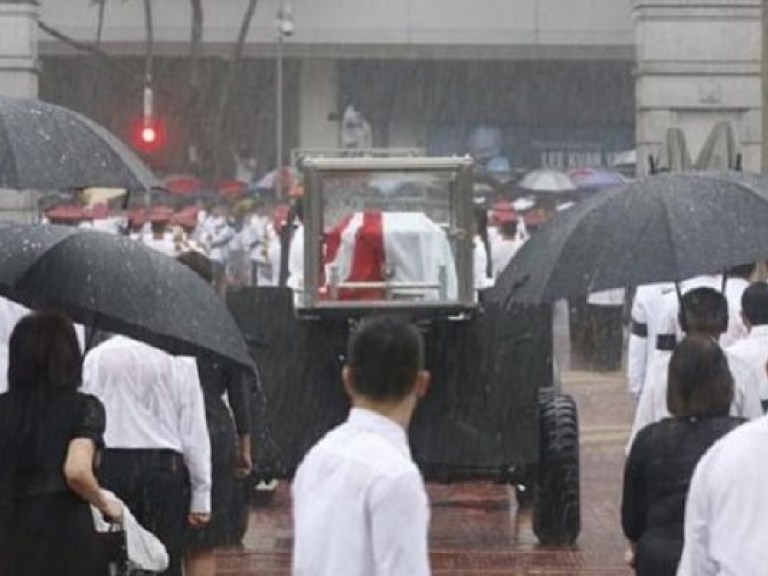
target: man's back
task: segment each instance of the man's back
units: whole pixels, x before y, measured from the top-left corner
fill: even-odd
[[[760,397],[762,402],[768,401],[768,374],[766,374],[766,366],[768,363],[768,325],[753,326],[747,336],[729,346],[726,350],[732,355],[740,358],[753,367],[756,372],[760,377]]]
[[[293,485],[295,538],[293,572],[295,576],[367,576],[386,575],[420,576],[429,574],[427,550],[428,503],[421,476],[411,458],[404,429],[394,422],[371,411],[360,409],[353,409],[347,422],[327,434],[307,455],[298,470]]]
[[[108,418],[105,440],[107,447],[140,449],[144,448],[167,449],[183,453],[182,438],[186,424],[179,416],[188,404],[202,404],[201,394],[195,359],[174,357],[160,350],[120,336],[115,336],[95,348],[86,355],[84,366],[84,390],[94,394],[104,403]]]
[[[765,496],[764,482],[768,472],[768,419],[764,417],[741,426],[716,443],[699,462],[692,480],[685,511],[685,544],[678,571],[678,576],[752,575],[765,574],[768,563],[768,548],[764,545],[768,526],[768,500]]]

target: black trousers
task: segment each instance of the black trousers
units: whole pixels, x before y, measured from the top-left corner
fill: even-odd
[[[187,517],[190,501],[190,489],[188,472],[180,454],[169,450],[135,450],[109,449],[104,451],[99,472],[99,479],[102,485],[116,494],[126,504],[142,526],[154,534],[166,547],[170,560],[169,568],[164,574],[171,576],[182,576],[182,569],[187,527]]]

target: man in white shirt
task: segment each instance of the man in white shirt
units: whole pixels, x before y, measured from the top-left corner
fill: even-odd
[[[182,576],[181,564],[186,526],[199,527],[208,522],[211,507],[211,453],[202,392],[195,359],[172,356],[160,350],[122,336],[114,336],[90,351],[86,356],[83,369],[84,391],[94,394],[103,402],[106,411],[107,423],[104,437],[106,446],[99,472],[103,484],[125,502],[142,525],[160,539],[169,551],[170,563],[165,575]]]
[[[495,279],[499,277],[512,259],[520,249],[524,243],[519,238],[517,234],[518,230],[517,217],[514,213],[505,213],[500,216],[498,228],[500,234],[498,238],[491,246],[491,254],[493,274]]]
[[[768,377],[765,368],[768,363],[768,285],[764,282],[755,282],[744,291],[740,307],[743,324],[748,334],[725,349],[728,353],[741,359],[752,367],[760,375],[760,399],[764,412],[768,406]]]
[[[293,552],[293,576],[426,576],[430,573],[427,542],[429,505],[422,478],[411,457],[406,432],[414,409],[429,387],[429,373],[423,370],[423,342],[414,327],[391,317],[365,321],[351,338],[347,361],[342,376],[345,388],[352,401],[352,409],[347,421],[330,432],[311,449],[298,468],[293,484],[294,545]]]
[[[686,334],[709,337],[716,340],[727,329],[728,319],[727,301],[723,295],[713,288],[697,288],[684,294],[679,322]],[[638,432],[649,424],[659,421],[670,416],[667,406],[667,382],[669,363],[671,352],[656,352],[652,369],[641,393],[632,428],[628,450]],[[726,356],[734,381],[734,394],[731,415],[752,419],[757,418],[763,415],[760,399],[760,374],[747,363],[725,350]]]
[[[743,321],[741,313],[742,309],[742,296],[749,284],[756,267],[754,263],[746,265],[736,266],[728,270],[724,291],[728,304],[729,313],[728,328],[726,332],[721,336],[720,343],[724,348],[733,344],[746,336],[747,329]]]
[[[627,365],[626,369],[628,389],[635,399],[639,399],[647,374],[651,369],[654,350],[656,349],[657,336],[663,333],[665,328],[662,321],[665,308],[664,299],[666,294],[674,293],[674,287],[669,284],[651,284],[638,287],[634,297],[631,312],[631,326],[627,354]]]
[[[739,427],[713,445],[699,462],[693,476],[686,501],[684,528],[684,546],[677,574],[681,576],[721,576],[762,575],[768,573],[768,547],[765,542],[768,531],[768,499],[765,492],[765,480],[768,476],[768,417],[763,417]]]
[[[230,249],[230,243],[235,235],[235,230],[230,224],[228,218],[228,210],[225,204],[219,204],[214,209],[212,214],[206,221],[204,225],[204,244],[208,250],[208,256],[211,261],[214,278],[214,288],[223,295],[226,288],[226,272]]]

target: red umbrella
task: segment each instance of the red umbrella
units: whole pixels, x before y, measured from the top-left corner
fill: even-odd
[[[180,196],[187,196],[199,194],[204,192],[205,187],[203,182],[199,179],[190,175],[173,175],[165,178],[164,185],[170,194]]]

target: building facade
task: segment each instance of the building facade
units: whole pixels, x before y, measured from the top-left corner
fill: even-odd
[[[634,35],[631,4],[614,0],[486,0],[472,3],[459,0],[342,0],[320,3],[309,0],[295,0],[289,4],[295,31],[284,39],[284,153],[295,147],[336,147],[340,145],[341,121],[347,105],[359,110],[372,127],[373,145],[387,147],[417,146],[435,154],[472,152],[482,140],[491,140],[495,149],[516,167],[561,166],[607,163],[612,154],[634,146]],[[129,140],[132,120],[139,114],[147,42],[143,1],[106,2],[100,48],[109,55],[108,64],[45,34],[40,34],[40,96],[86,111]],[[277,24],[278,0],[260,0],[256,10],[227,115],[229,146],[251,148],[264,166],[275,162],[276,58],[279,49]],[[181,103],[189,89],[192,12],[189,0],[165,0],[153,3],[154,71],[157,109],[168,116],[170,156],[166,168],[174,170],[183,158],[181,139],[190,121],[188,105]],[[227,64],[248,3],[244,0],[203,0],[203,41],[199,71],[213,94],[226,76]],[[40,20],[78,42],[93,43],[97,34],[99,9],[91,0],[42,0]]]

